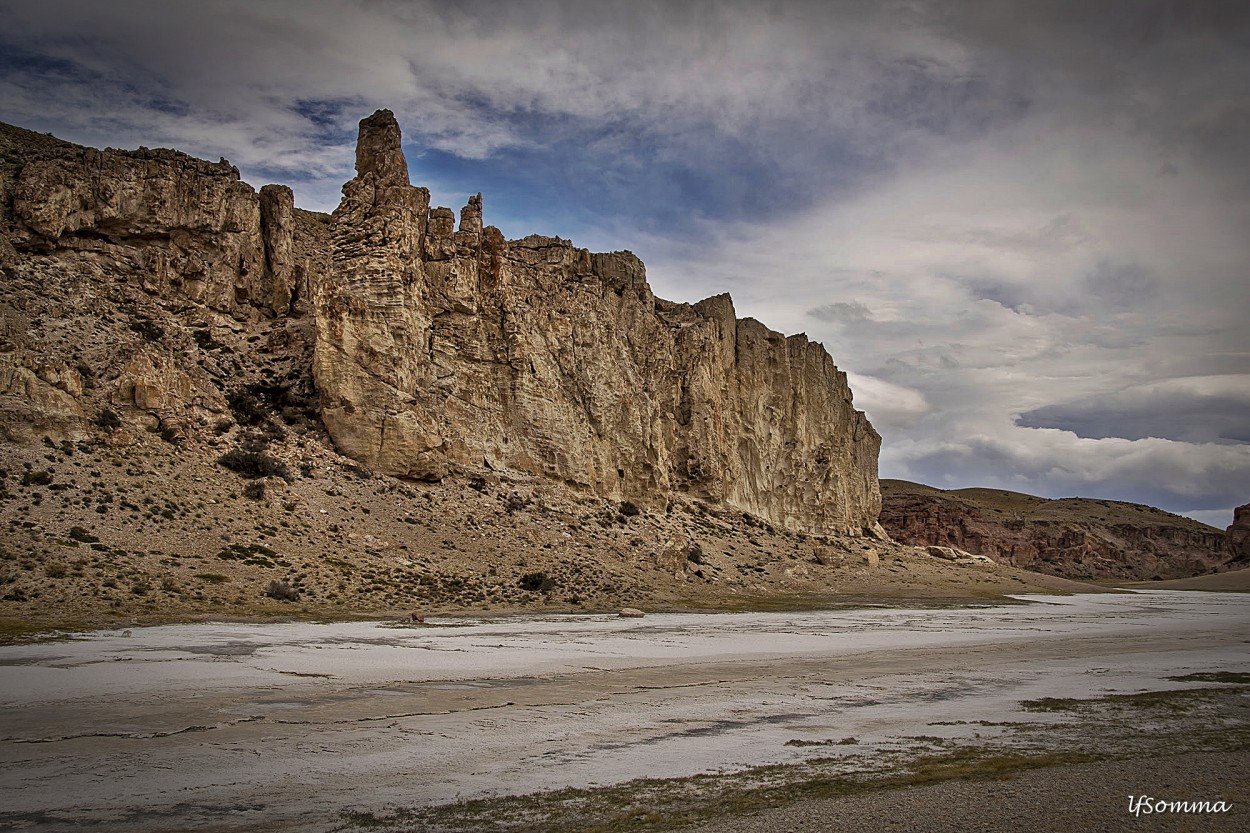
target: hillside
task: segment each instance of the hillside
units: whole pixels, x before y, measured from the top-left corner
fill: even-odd
[[[1174,579],[1204,574],[1245,564],[1227,545],[1225,533],[1196,521],[1152,507],[1125,502],[1082,498],[1049,499],[1010,491],[978,488],[943,490],[902,480],[881,480],[883,507],[880,522],[893,538],[902,543],[953,547],[992,557],[1000,563],[1075,579]]]

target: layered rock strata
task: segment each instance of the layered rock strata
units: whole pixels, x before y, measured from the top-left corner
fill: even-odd
[[[0,266],[5,291],[0,299],[0,438],[14,443],[87,437],[101,409],[135,408],[169,437],[218,420],[227,410],[227,393],[251,386],[274,391],[311,386],[311,284],[329,256],[328,226],[317,215],[296,209],[290,188],[268,184],[257,193],[228,162],[209,163],[172,150],[95,150],[7,125],[0,125]]]
[[[982,489],[943,490],[904,481],[882,480],[883,505],[879,522],[896,541],[917,546],[953,547],[1009,565],[1070,578],[1088,579],[1119,578],[1142,580],[1177,578],[1207,573],[1233,566],[1235,558],[1223,533],[1196,521],[1138,504],[1081,498],[1049,499],[1000,490]]]
[[[306,277],[291,259],[293,198],[290,188],[267,185],[259,195],[239,178],[238,170],[224,160],[214,164],[173,150],[103,151],[57,142],[43,158],[28,159],[16,170],[4,219],[11,223],[10,244],[19,252],[55,256],[71,267],[78,261],[121,260],[142,274],[145,289],[161,295],[177,295],[219,310],[233,310],[243,303],[267,310],[272,315],[287,314]]]
[[[652,295],[641,261],[629,252],[595,254],[558,238],[534,236],[507,242],[496,228],[482,225],[482,197],[474,196],[459,214],[430,204],[429,191],[410,184],[397,123],[388,110],[361,121],[356,170],[335,213],[331,273],[315,287],[317,336],[314,363],[324,422],[339,449],[382,473],[436,480],[452,467],[481,465],[543,475],[595,494],[658,509],[675,490],[759,515],[785,528],[818,533],[875,533],[880,500],[876,471],[880,439],[864,415],[854,409],[848,383],[822,346],[801,335],[786,337],[751,319],[737,319],[730,297],[723,294],[692,305],[667,302]]]

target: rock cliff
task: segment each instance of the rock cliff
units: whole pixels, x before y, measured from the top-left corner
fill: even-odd
[[[275,314],[288,313],[305,277],[290,260],[293,200],[289,187],[267,186],[259,196],[228,162],[211,163],[171,150],[103,151],[61,143],[50,144],[45,154],[24,160],[8,187],[12,193],[5,206],[14,229],[8,239],[15,250],[56,257],[71,268],[103,260],[124,261],[141,271],[144,287],[157,294],[174,294],[219,310],[232,310],[247,303]]]
[[[990,557],[1001,563],[1059,576],[1084,579],[1123,578],[1140,580],[1178,578],[1212,572],[1231,564],[1235,557],[1220,530],[1148,506],[1114,501],[1073,498],[1053,500],[1001,490],[982,489],[940,490],[906,481],[883,480],[881,524],[896,541],[919,546],[946,546]]]
[[[661,509],[675,491],[765,517],[783,528],[819,533],[875,533],[879,502],[876,468],[880,439],[864,415],[854,409],[848,383],[823,348],[801,335],[785,337],[750,319],[737,319],[728,295],[689,305],[654,298],[641,263],[631,252],[593,254],[559,238],[532,236],[510,242],[483,221],[483,199],[474,195],[456,218],[450,209],[430,206],[428,190],[410,185],[397,122],[388,110],[361,121],[355,178],[346,184],[336,213],[330,273],[314,287],[317,329],[314,368],[325,425],[339,449],[381,473],[435,480],[455,466],[484,466],[542,475],[596,495]]]
[[[1250,503],[1234,509],[1234,522],[1226,529],[1225,536],[1228,549],[1234,560],[1241,563],[1250,562]]]
[[[209,163],[172,150],[96,150],[0,124],[0,262],[5,290],[0,302],[0,437],[14,443],[87,437],[101,409],[134,408],[145,414],[146,424],[174,436],[205,427],[227,413],[230,394],[254,386],[273,392],[301,385],[311,394],[311,346],[310,285],[328,258],[328,226],[311,213],[296,209],[290,188],[268,184],[257,193],[228,162]]]

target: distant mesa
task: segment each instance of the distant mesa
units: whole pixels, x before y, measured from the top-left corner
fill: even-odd
[[[1239,508],[1236,520],[1226,533],[1193,520],[1140,504],[1083,498],[1049,499],[1004,490],[969,488],[948,491],[900,480],[882,480],[883,508],[879,521],[897,542],[933,548],[953,548],[1013,566],[1069,578],[1146,580],[1180,578],[1238,567],[1247,562],[1246,549],[1250,533],[1250,506]]]

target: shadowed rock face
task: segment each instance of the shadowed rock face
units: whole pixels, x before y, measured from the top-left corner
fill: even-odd
[[[904,481],[882,480],[883,504],[880,523],[894,539],[906,544],[953,547],[990,557],[999,562],[1049,574],[1081,579],[1122,578],[1142,580],[1177,578],[1214,572],[1236,560],[1232,537],[1196,521],[1138,504],[1080,498],[1050,499],[1000,490],[972,489],[945,491]],[[1250,511],[1241,514],[1250,522]]]
[[[482,196],[469,198],[456,229],[452,210],[429,206],[429,191],[410,185],[394,115],[382,110],[361,122],[356,170],[334,215],[333,267],[315,291],[317,334],[314,365],[325,425],[341,451],[387,474],[436,480],[454,465],[483,465],[540,474],[606,497],[657,507],[675,490],[731,505],[787,528],[820,533],[874,532],[880,504],[876,470],[880,439],[863,414],[853,409],[850,388],[823,348],[800,335],[787,338],[750,319],[738,320],[727,294],[689,305],[654,298],[641,261],[629,252],[593,254],[562,239],[536,236],[506,242],[497,228],[482,225]]]
[[[1250,503],[1234,509],[1234,522],[1226,529],[1225,536],[1230,553],[1235,560],[1242,563],[1250,561]]]

